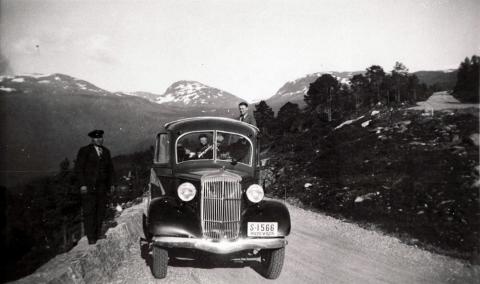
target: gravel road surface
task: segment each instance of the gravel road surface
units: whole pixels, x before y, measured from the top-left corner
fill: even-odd
[[[455,98],[447,91],[440,92],[436,92],[425,101],[417,102],[417,106],[409,108],[415,110],[423,110],[427,112],[442,110],[449,109],[451,110],[455,109],[476,108],[480,108],[480,104],[475,104],[461,103]]]
[[[146,262],[141,256],[140,246],[136,246],[131,249],[131,257],[120,267],[111,283],[268,283],[407,283],[480,283],[480,266],[473,266],[458,260],[435,254],[401,243],[398,239],[383,235],[378,232],[364,229],[354,224],[348,223],[320,214],[308,211],[289,205],[292,221],[292,232],[288,239],[285,261],[282,273],[278,279],[273,281],[265,279],[259,274],[257,262],[223,261],[194,260],[174,261],[169,264],[167,278],[160,280],[154,279]]]

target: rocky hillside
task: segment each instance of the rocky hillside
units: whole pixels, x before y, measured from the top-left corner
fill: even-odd
[[[91,83],[61,74],[50,75],[1,77],[0,86],[0,114],[1,118],[0,149],[0,157],[1,185],[9,185],[39,175],[45,175],[58,170],[59,163],[65,158],[73,160],[79,147],[90,142],[86,134],[93,129],[104,129],[106,133],[106,144],[115,155],[144,149],[152,144],[156,132],[166,122],[184,117],[202,115],[225,116],[234,116],[227,108],[211,109],[192,108],[186,113],[184,108],[172,105],[156,104],[144,99],[120,93],[112,93],[97,87]]]
[[[313,126],[300,132],[287,134],[277,140],[270,151],[270,166],[266,183],[271,194],[281,197],[286,196],[308,207],[317,209],[339,217],[382,228],[386,232],[400,236],[406,242],[465,259],[475,259],[479,254],[480,223],[479,194],[479,116],[477,108],[424,112],[403,107],[399,109],[380,107],[346,120]]]

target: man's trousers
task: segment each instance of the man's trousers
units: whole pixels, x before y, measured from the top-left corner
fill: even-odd
[[[105,185],[98,185],[94,188],[88,188],[88,192],[82,195],[82,205],[84,222],[85,232],[88,239],[90,243],[94,243],[97,239],[101,237],[102,233],[102,224],[105,217],[106,210],[107,194],[106,196],[107,188]]]

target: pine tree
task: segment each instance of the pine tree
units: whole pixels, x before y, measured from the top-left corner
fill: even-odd
[[[411,102],[415,102],[419,100],[419,93],[421,93],[422,92],[420,88],[421,88],[418,77],[415,75],[413,74],[408,76],[408,88],[407,86],[408,92],[408,97]]]
[[[262,132],[264,134],[268,134],[270,132],[267,130],[273,126],[274,116],[274,112],[270,106],[263,100],[256,105],[255,104],[255,109],[253,113],[258,127]]]
[[[408,85],[408,70],[405,65],[399,62],[396,62],[394,67],[391,73],[392,74],[391,76],[393,84],[393,88],[395,93],[395,102],[399,103],[404,100],[404,96],[405,97],[407,92],[406,92]]]
[[[327,114],[327,120],[330,121],[332,120],[332,114],[335,107],[336,100],[338,99],[337,96],[341,86],[336,78],[329,74],[322,74],[315,82],[311,83],[309,89],[304,97],[305,102],[311,111],[319,112],[323,112]]]
[[[357,110],[362,106],[364,102],[368,102],[369,98],[368,97],[368,86],[369,82],[367,78],[362,74],[358,74],[353,76],[350,80],[352,93],[354,98],[355,110]]]
[[[479,70],[480,60],[480,56],[473,55],[470,60],[468,56],[460,65],[457,76],[457,82],[454,88],[454,96],[463,102],[478,103],[480,99],[479,83],[480,77]]]
[[[369,102],[372,104],[376,103],[381,101],[381,86],[383,81],[385,77],[385,73],[382,67],[378,65],[373,65],[366,69],[366,76],[369,82],[369,86],[372,93],[375,94],[375,99],[373,99]]]
[[[277,115],[277,121],[278,129],[279,129],[281,133],[293,131],[292,127],[296,126],[300,112],[300,110],[298,104],[290,103],[292,102],[288,102],[282,106],[279,111]]]

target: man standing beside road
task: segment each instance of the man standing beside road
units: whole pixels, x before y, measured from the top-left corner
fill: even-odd
[[[255,119],[252,115],[248,113],[248,105],[246,102],[242,102],[240,103],[239,104],[239,109],[240,115],[239,120],[250,124],[256,126],[256,122]]]
[[[80,188],[85,230],[89,244],[95,244],[99,238],[103,238],[102,225],[106,212],[107,198],[108,193],[114,191],[114,170],[110,152],[107,148],[103,146],[103,130],[94,130],[87,134],[91,139],[92,143],[81,148],[78,153],[75,168],[76,173]]]

